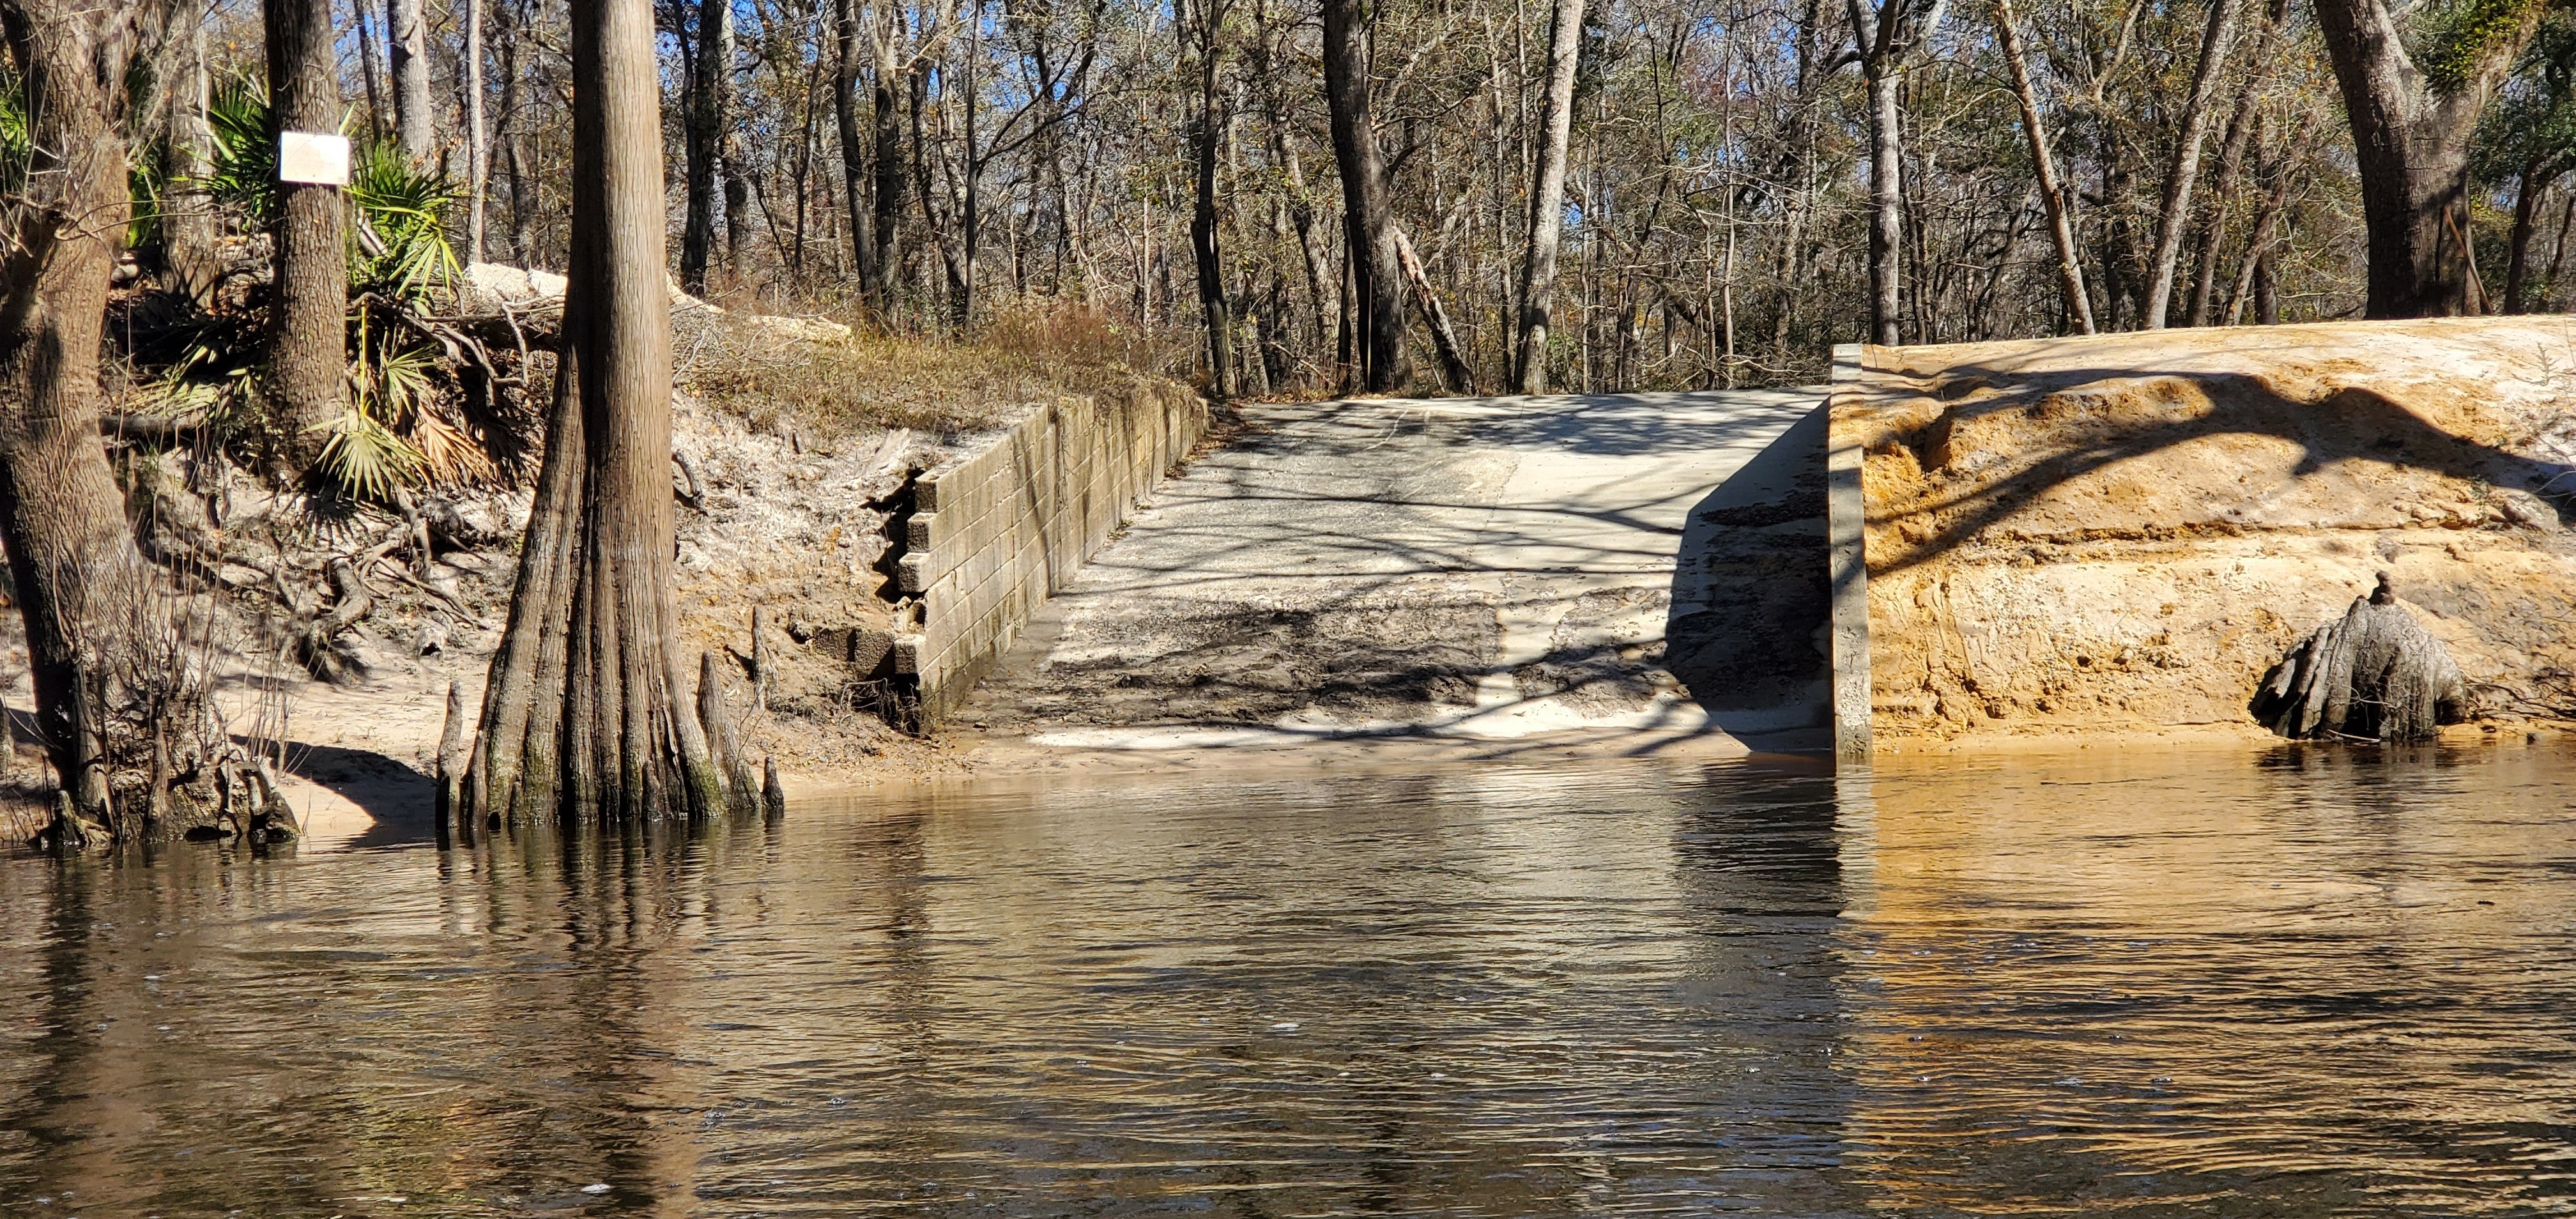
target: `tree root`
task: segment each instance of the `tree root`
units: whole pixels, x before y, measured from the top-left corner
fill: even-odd
[[[2283,737],[2407,741],[2431,739],[2439,725],[2465,719],[2467,692],[2461,673],[2441,642],[2428,633],[2396,600],[2390,577],[2383,572],[2372,595],[2356,599],[2342,619],[2325,624],[2299,643],[2268,673],[2250,708],[2255,718]]]

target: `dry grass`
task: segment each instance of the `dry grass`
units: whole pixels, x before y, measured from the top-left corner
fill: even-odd
[[[1071,308],[1005,312],[970,340],[890,336],[854,322],[852,338],[812,341],[776,332],[735,313],[682,329],[675,370],[680,387],[766,431],[794,429],[825,437],[903,428],[950,437],[1006,424],[1028,406],[1069,394],[1094,393],[1138,374],[1158,372],[1174,360],[1170,344],[1094,312]]]

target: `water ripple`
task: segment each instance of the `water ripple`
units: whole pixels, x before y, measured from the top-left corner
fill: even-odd
[[[0,1211],[12,1214],[506,1215],[1777,1214],[2565,1214],[2576,1210],[2575,768],[2547,752],[2281,752],[2256,758],[2154,754],[1907,763],[1855,781],[1791,767],[1505,769],[1235,782],[956,786],[801,809],[786,824],[255,862],[194,849],[109,861],[0,863]]]

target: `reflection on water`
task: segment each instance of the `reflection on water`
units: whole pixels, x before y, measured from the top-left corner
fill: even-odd
[[[1913,1214],[2077,1209],[2151,1214],[2560,1213],[2576,1209],[2575,764],[2541,752],[2289,752],[2260,759],[2139,753],[1886,767],[1864,780],[1772,768],[1498,770],[1220,784],[957,788],[686,834],[252,862],[199,847],[113,861],[0,863],[0,1213],[41,1215],[996,1214],[1636,1213]]]

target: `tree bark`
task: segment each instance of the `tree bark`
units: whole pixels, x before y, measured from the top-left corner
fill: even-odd
[[[1902,110],[1900,94],[1903,72],[1919,47],[1933,35],[1945,13],[1947,0],[1878,0],[1874,12],[1858,0],[1846,0],[1868,99],[1871,148],[1870,173],[1869,312],[1870,341],[1886,346],[1902,342],[1903,280],[1901,269],[1905,248]]]
[[[1183,31],[1198,62],[1199,104],[1192,131],[1195,168],[1193,212],[1190,231],[1210,375],[1210,393],[1218,401],[1234,397],[1233,315],[1224,284],[1217,195],[1220,135],[1225,128],[1220,120],[1218,40],[1224,16],[1223,0],[1201,0],[1185,7],[1198,29]]]
[[[346,202],[342,188],[333,185],[280,183],[275,235],[275,275],[270,390],[278,409],[278,450],[288,475],[301,474],[317,458],[346,411]],[[344,113],[338,83],[330,0],[267,0],[264,7],[273,122],[278,131],[337,133]]]
[[[459,683],[451,679],[448,687],[442,731],[435,762],[437,788],[434,801],[434,828],[437,839],[443,845],[449,842],[460,808],[459,796],[463,775],[466,722],[464,697]]]
[[[526,22],[520,7],[524,0],[499,0],[502,21],[497,49],[502,76],[499,133],[505,175],[510,185],[509,246],[512,263],[524,267],[530,265],[535,196],[524,134],[527,122],[521,112],[524,86],[518,38]]]
[[[1344,193],[1345,220],[1356,314],[1355,345],[1362,389],[1372,393],[1400,392],[1412,380],[1412,371],[1404,343],[1408,320],[1402,273],[1394,242],[1389,184],[1372,114],[1369,58],[1365,44],[1360,0],[1323,0],[1323,63],[1331,130]]]
[[[468,263],[484,261],[486,245],[486,203],[490,173],[489,137],[484,106],[485,85],[483,72],[485,0],[463,0],[467,7],[463,73],[465,79],[467,138],[468,217],[466,246]]]
[[[2028,72],[2027,65],[2010,0],[1996,0],[1995,21],[2019,110],[2058,260],[2058,281],[2069,317],[2082,335],[2096,333],[2089,295],[2084,282],[2079,251],[2038,102]]]
[[[2200,161],[2201,147],[2209,121],[2210,104],[2233,41],[2235,17],[2241,0],[2213,0],[2190,96],[2187,100],[2161,203],[2156,241],[2150,261],[2150,282],[2142,322],[2144,329],[2165,329]]]
[[[863,299],[873,305],[882,298],[881,270],[872,229],[873,216],[866,200],[868,182],[866,158],[867,148],[860,111],[859,83],[862,55],[859,0],[836,0],[834,100],[843,174],[844,196],[853,255]]]
[[[1869,266],[1869,323],[1871,342],[1891,346],[1902,342],[1901,319],[1902,282],[1900,257],[1903,239],[1900,119],[1897,75],[1884,69],[1866,75],[1871,144]]]
[[[679,277],[684,290],[702,297],[707,293],[707,274],[715,233],[718,148],[724,132],[729,87],[731,0],[700,0],[697,24],[697,45],[689,63],[693,70],[687,91],[688,104],[684,116],[684,215]]]
[[[676,527],[670,470],[671,362],[657,81],[650,0],[573,0],[570,25],[574,90],[572,255],[557,406],[510,617],[487,687],[484,763],[473,784],[475,807],[522,819],[549,816],[629,823],[674,815],[705,816],[736,798],[687,695],[671,571]],[[560,729],[549,730],[540,708],[552,708]]]
[[[982,110],[976,73],[982,56],[980,42],[984,28],[982,0],[972,0],[973,17],[964,24],[968,42],[962,70],[963,101],[959,108],[962,146],[957,166],[960,188],[955,191],[959,256],[950,265],[952,326],[961,334],[970,330],[975,322],[982,234],[982,178],[988,155],[978,139],[978,117]]]
[[[2395,742],[2432,740],[2440,725],[2464,719],[2468,695],[2463,676],[2444,645],[2397,602],[2388,573],[2382,572],[2374,593],[2354,601],[2342,619],[2320,626],[2269,671],[2250,708],[2255,717],[2282,736],[2292,738],[2371,739]]]
[[[389,81],[393,95],[397,144],[414,164],[424,164],[433,153],[435,117],[431,99],[430,67],[427,55],[427,35],[421,0],[387,0],[387,40],[391,67]]]
[[[2456,236],[2471,231],[2467,194],[2471,142],[2481,113],[2537,28],[2541,6],[2526,6],[2441,82],[2433,80],[2415,63],[2402,38],[2399,20],[2381,0],[2317,0],[2315,11],[2340,86],[2355,144],[2369,251],[2368,318],[2459,315],[2477,310],[2469,252]]]
[[[102,700],[91,696],[107,684],[112,613],[137,594],[144,570],[98,435],[100,342],[109,284],[130,220],[125,84],[143,38],[164,27],[171,5],[161,0],[102,6],[47,0],[0,0],[0,32],[24,82],[30,155],[25,180],[5,211],[5,255],[0,255],[0,529],[28,642],[40,737],[78,814],[111,825]]]
[[[2530,240],[2536,227],[2536,214],[2539,198],[2560,172],[2558,163],[2535,153],[2526,159],[2518,172],[2515,211],[2508,242],[2508,259],[2504,306],[2504,313],[2518,315],[2526,312],[2527,263]]]
[[[2558,277],[2568,246],[2571,225],[2576,225],[2576,192],[2571,192],[2563,203],[2556,228],[2551,257],[2543,275],[2544,295],[2541,305],[2545,311],[2559,281]]]
[[[198,23],[190,38],[191,51],[172,92],[170,109],[174,180],[165,187],[165,212],[161,221],[164,245],[176,289],[202,306],[210,303],[221,270],[216,218],[201,183],[211,168],[214,145],[206,113],[212,89],[205,24]]]
[[[912,73],[896,61],[893,30],[885,29],[872,37],[871,48],[874,58],[870,106],[873,182],[870,232],[879,278],[870,304],[882,317],[890,314],[900,255],[900,224],[906,185],[904,103],[906,86]]]
[[[368,17],[365,3],[361,0],[353,14],[358,33],[361,76],[367,103],[367,136],[370,141],[380,142],[386,138],[384,120],[388,107],[383,95],[379,77],[382,66],[375,42],[373,23]]]
[[[2317,112],[2311,109],[2278,158],[2259,170],[2256,182],[2268,188],[2234,285],[2226,316],[2227,326],[2239,325],[2249,300],[2255,307],[2257,324],[2270,325],[2279,321],[2271,267],[2273,238],[2295,182],[2294,168],[2306,156],[2318,122]]]
[[[1548,392],[1547,348],[1550,338],[1552,301],[1564,208],[1563,195],[1585,0],[1556,0],[1552,18],[1540,146],[1537,153],[1519,290],[1520,316],[1514,343],[1513,381],[1516,392],[1534,396]]]

